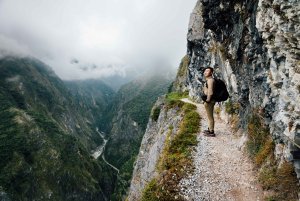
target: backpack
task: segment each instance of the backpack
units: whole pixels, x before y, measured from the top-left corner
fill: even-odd
[[[213,96],[213,98],[216,102],[220,102],[225,101],[228,99],[229,95],[228,91],[225,84],[223,80],[216,78],[214,78]]]

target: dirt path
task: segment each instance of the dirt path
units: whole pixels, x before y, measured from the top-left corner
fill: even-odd
[[[195,168],[194,173],[182,180],[180,184],[181,188],[181,193],[187,201],[219,201],[259,201],[263,200],[263,193],[261,188],[258,184],[253,169],[253,165],[246,155],[245,156],[238,146],[239,142],[239,138],[235,137],[232,133],[230,127],[223,121],[215,117],[215,129],[216,137],[206,137],[200,132],[198,135],[198,145],[193,155]],[[184,98],[183,101],[197,105],[197,110],[202,117],[201,124],[201,130],[207,129],[207,118],[203,104],[196,104]]]

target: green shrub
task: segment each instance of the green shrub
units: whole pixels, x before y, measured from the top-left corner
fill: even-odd
[[[271,190],[275,193],[269,197],[266,198],[266,200],[283,201],[297,201],[298,199],[298,193],[300,190],[297,177],[292,164],[288,162],[284,162],[281,166],[277,168],[278,167],[270,166],[270,165],[263,168],[262,169],[259,175],[259,181],[261,182],[263,189]]]
[[[179,68],[177,72],[176,78],[171,87],[170,85],[169,92],[174,91],[181,91],[185,89],[185,86],[184,81],[187,75],[188,68],[190,61],[190,57],[187,55],[185,55],[181,61]]]
[[[247,147],[251,157],[254,159],[266,143],[270,136],[269,129],[265,126],[262,118],[256,114],[253,114],[250,118],[248,122],[248,128],[247,126],[248,132],[248,136]]]
[[[259,173],[259,180],[262,185],[263,189],[270,190],[274,193],[270,196],[266,198],[266,200],[283,201],[290,201],[297,200],[299,190],[298,180],[292,164],[287,162],[280,165],[278,165],[275,159],[274,153],[275,145],[272,139],[268,127],[264,123],[263,117],[261,117],[255,113],[249,118],[248,125],[248,135],[247,148],[249,152],[251,157],[254,161],[257,167],[260,168]]]
[[[183,93],[176,92],[172,92],[166,95],[166,103],[168,108],[172,108],[176,107],[180,108],[183,107],[184,103],[184,102],[181,101],[182,98],[186,98],[188,97],[188,93],[187,92]]]
[[[186,104],[183,105],[183,111],[186,113],[193,111],[195,111],[197,108],[195,105],[186,103]]]
[[[142,194],[142,201],[158,201],[160,200],[157,194],[157,193],[159,189],[156,179],[152,179],[147,185],[144,190]]]
[[[172,92],[168,94],[167,93],[166,97],[168,101],[173,100],[179,100],[183,98],[187,98],[188,96],[188,92],[182,93],[176,92]]]
[[[275,145],[271,137],[269,135],[268,138],[267,138],[265,143],[261,147],[259,151],[255,156],[255,161],[256,165],[260,166],[265,162],[268,157],[272,157],[273,151],[274,153]]]
[[[142,200],[159,200],[170,201],[175,199],[180,201],[184,199],[178,195],[178,184],[181,179],[185,176],[188,170],[192,171],[192,167],[193,165],[191,155],[192,149],[197,143],[197,133],[200,127],[200,115],[195,111],[197,107],[191,104],[180,102],[182,103],[181,111],[185,114],[181,122],[178,133],[174,137],[173,139],[170,139],[170,134],[168,134],[162,154],[158,163],[158,170],[164,174],[161,178],[151,181],[147,186],[144,191]],[[172,97],[179,97],[173,94]]]
[[[235,103],[230,100],[226,102],[225,103],[225,111],[229,114],[234,115],[232,114],[237,114],[239,113],[240,107],[239,103]]]
[[[178,70],[177,77],[181,77],[185,75],[187,73],[189,62],[190,64],[190,57],[187,55],[186,55],[182,58],[180,66]]]
[[[179,100],[170,100],[168,101],[167,102],[167,106],[168,110],[170,108],[179,108],[183,107],[184,104],[185,103]]]
[[[259,180],[262,185],[263,188],[268,190],[277,185],[276,172],[276,167],[263,167],[259,174]]]

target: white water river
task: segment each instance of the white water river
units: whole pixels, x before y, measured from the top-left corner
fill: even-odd
[[[105,148],[106,145],[108,140],[105,139],[104,134],[104,133],[99,131],[98,127],[97,126],[96,131],[100,136],[103,140],[104,141],[103,144],[102,144],[96,148],[96,149],[92,154],[92,156],[96,159],[100,156],[102,155],[102,158],[105,163],[115,170],[119,175],[119,169],[114,166],[108,162],[105,158],[104,154],[101,154],[104,152]]]

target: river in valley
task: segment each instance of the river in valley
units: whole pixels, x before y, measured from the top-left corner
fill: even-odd
[[[95,149],[95,150],[92,154],[92,156],[96,159],[97,159],[102,155],[102,158],[104,162],[112,168],[119,173],[119,169],[114,166],[108,162],[105,158],[104,154],[102,154],[104,152],[105,148],[106,145],[108,140],[103,136],[106,134],[100,131],[99,130],[97,126],[96,131],[100,136],[103,140],[103,143]]]

